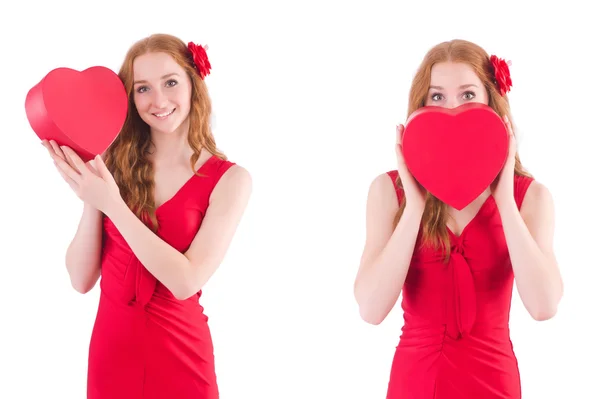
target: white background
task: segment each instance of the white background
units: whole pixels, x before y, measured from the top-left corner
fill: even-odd
[[[99,286],[83,297],[71,288],[63,262],[65,250],[77,227],[82,204],[62,180],[27,122],[23,106],[27,91],[55,66],[79,69],[101,64],[117,71],[130,44],[151,33],[164,32],[207,45],[214,70],[207,81],[215,108],[217,144],[230,158],[252,172],[255,193],[224,264],[206,287],[203,301],[214,337],[218,376],[222,399],[253,398],[384,398],[391,362],[403,319],[398,306],[380,327],[362,323],[351,291],[363,244],[366,194],[374,176],[395,168],[395,125],[405,119],[410,81],[426,50],[441,41],[460,37],[478,43],[490,52],[512,61],[514,88],[510,95],[523,163],[553,193],[556,207],[556,251],[567,287],[557,317],[541,324],[529,318],[515,291],[511,323],[512,336],[521,371],[524,398],[598,398],[599,354],[598,334],[600,218],[598,214],[598,54],[595,12],[578,0],[559,7],[517,5],[508,1],[394,2],[272,1],[227,2],[178,1],[54,2],[10,1],[1,9],[1,109],[4,116],[1,129],[0,258],[0,398],[84,398],[88,345],[99,295]]]

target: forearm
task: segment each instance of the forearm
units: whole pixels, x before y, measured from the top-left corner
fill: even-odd
[[[148,271],[172,292],[175,297],[182,299],[189,297],[189,287],[192,280],[191,273],[192,267],[187,257],[164,241],[145,225],[127,206],[123,201],[117,201],[108,211],[107,215],[112,221],[135,255]]]
[[[529,313],[537,320],[544,320],[552,317],[555,313],[562,294],[562,282],[558,266],[554,260],[544,254],[530,233],[527,226],[514,202],[510,202],[505,206],[500,205],[499,209],[505,236],[518,290],[524,304]]]
[[[102,213],[96,209],[89,205],[84,203],[84,209],[76,233],[67,250],[65,260],[67,270],[73,287],[80,293],[85,293],[92,289],[96,282],[100,274],[101,260],[102,236]]]
[[[422,209],[416,210],[407,207],[404,212],[389,240],[378,256],[368,262],[357,277],[355,292],[356,299],[359,305],[361,316],[365,321],[374,324],[378,324],[382,322],[393,307],[397,300],[403,287],[413,254],[418,233],[423,213]]]

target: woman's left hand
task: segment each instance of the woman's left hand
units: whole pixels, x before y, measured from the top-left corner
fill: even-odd
[[[70,186],[79,198],[105,214],[109,213],[110,209],[116,204],[123,201],[118,187],[112,175],[107,168],[100,155],[97,155],[92,162],[94,169],[88,167],[78,155],[70,148],[66,146],[61,146],[62,151],[69,159],[74,168],[60,158],[54,159]]]
[[[509,149],[506,161],[495,182],[491,187],[492,194],[496,202],[499,206],[510,203],[511,201],[514,202],[514,180],[515,166],[516,146],[516,142],[513,130],[510,122],[507,116],[504,116],[504,120],[509,134]]]

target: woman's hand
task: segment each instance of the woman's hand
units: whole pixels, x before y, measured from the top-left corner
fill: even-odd
[[[497,179],[491,186],[491,191],[495,201],[499,207],[515,202],[514,195],[514,180],[515,166],[516,146],[516,142],[513,130],[509,120],[507,116],[504,116],[504,120],[509,134],[509,152],[505,163]]]
[[[415,179],[408,169],[406,165],[402,150],[402,142],[404,131],[404,127],[401,123],[396,129],[397,136],[396,139],[396,149],[397,163],[399,175],[402,185],[407,206],[414,207],[418,209],[424,209],[426,198],[426,191]]]
[[[53,160],[56,167],[58,171],[64,179],[68,183],[67,177],[59,166],[58,167],[59,159],[69,164],[70,168],[76,169],[75,165],[71,163],[69,158],[66,157],[63,151],[59,145],[53,140],[43,140],[42,143],[44,147],[48,150],[49,154]],[[91,161],[86,163],[87,167],[93,172],[98,174]]]
[[[44,145],[50,153],[59,172],[63,178],[80,199],[97,209],[106,214],[109,213],[113,206],[123,201],[120,195],[119,189],[114,179],[99,155],[92,160],[86,163],[70,148],[66,146],[59,147],[55,142],[44,141]]]

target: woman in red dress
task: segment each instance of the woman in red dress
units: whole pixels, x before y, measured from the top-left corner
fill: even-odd
[[[153,35],[134,44],[126,56],[119,74],[128,94],[130,106],[125,124],[118,137],[105,153],[86,164],[69,147],[60,147],[54,142],[44,142],[61,174],[84,203],[83,214],[76,234],[67,251],[66,264],[73,287],[83,294],[93,288],[100,276],[101,295],[90,344],[87,397],[91,399],[162,399],[166,398],[215,399],[219,397],[215,372],[212,341],[206,317],[199,302],[202,288],[216,270],[224,257],[245,210],[251,191],[251,178],[245,169],[229,161],[217,150],[209,123],[211,105],[204,79],[211,70],[204,48],[168,35]]]
[[[554,212],[552,199],[548,189],[525,172],[517,154],[506,93],[512,84],[507,64],[473,43],[456,40],[439,44],[428,52],[414,78],[409,97],[409,115],[420,107],[430,105],[453,108],[468,102],[480,102],[488,105],[504,119],[510,134],[509,154],[505,165],[492,185],[467,207],[459,211],[446,205],[426,191],[409,172],[403,160],[401,142],[404,126],[397,128],[397,170],[384,173],[374,179],[368,194],[366,243],[355,283],[355,295],[362,319],[373,324],[381,324],[401,295],[404,323],[392,365],[387,394],[387,399],[516,399],[521,397],[519,368],[513,350],[508,327],[513,281],[527,310],[536,321],[553,318],[562,295],[562,281],[553,251]]]

